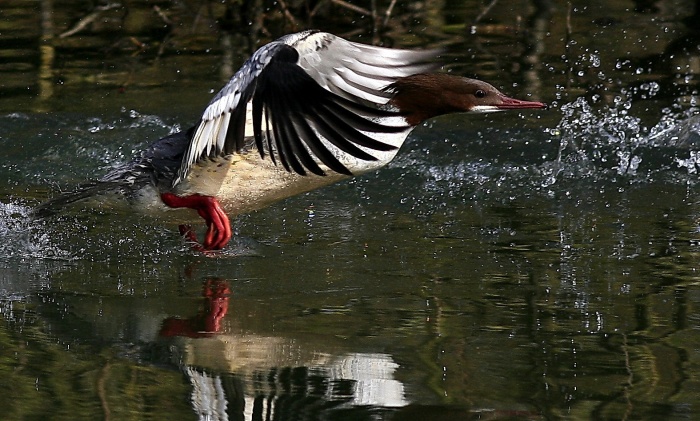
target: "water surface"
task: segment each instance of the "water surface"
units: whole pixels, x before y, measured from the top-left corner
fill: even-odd
[[[193,123],[220,82],[220,46],[192,53],[194,46],[220,42],[215,34],[189,42],[189,59],[172,44],[159,59],[122,54],[143,75],[124,83],[129,72],[101,46],[107,37],[96,27],[58,48],[49,89],[38,74],[40,59],[22,59],[37,53],[39,31],[14,37],[3,34],[4,52],[16,65],[1,68],[6,80],[0,100],[0,143],[5,148],[0,166],[0,368],[0,404],[7,419],[45,418],[270,419],[692,419],[700,415],[700,289],[700,202],[697,198],[700,126],[697,107],[697,40],[683,20],[692,16],[692,3],[634,11],[634,3],[599,2],[571,11],[568,35],[563,3],[542,14],[498,3],[485,20],[472,27],[482,3],[443,9],[437,22],[418,15],[407,35],[390,34],[396,44],[446,45],[452,72],[484,78],[516,97],[528,95],[551,104],[550,110],[439,118],[416,129],[395,161],[379,172],[290,199],[235,221],[236,238],[226,250],[212,257],[192,251],[177,235],[177,227],[126,212],[85,206],[43,221],[30,216],[33,205],[129,160],[153,140]],[[3,12],[6,27],[8,11],[32,20],[31,8],[19,0]],[[133,32],[135,38],[157,43],[158,32]],[[79,11],[54,7],[56,17]],[[74,63],[86,50],[91,56]]]

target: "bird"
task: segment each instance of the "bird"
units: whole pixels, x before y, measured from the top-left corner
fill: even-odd
[[[196,219],[194,210],[208,227],[201,243],[190,224],[180,224],[180,233],[197,251],[210,252],[224,248],[232,238],[230,217],[260,209],[280,200],[380,168],[393,159],[413,128],[427,120],[445,114],[545,108],[544,102],[512,99],[487,82],[437,71],[440,66],[436,61],[442,51],[396,49],[356,43],[320,30],[308,30],[286,35],[258,48],[208,104],[197,123],[192,127],[157,140],[132,161],[117,167],[99,179],[79,185],[76,189],[48,200],[35,209],[35,214],[44,217],[60,212],[67,205],[89,198],[119,197],[133,208],[148,214],[168,215],[171,210],[188,209],[190,219]]]

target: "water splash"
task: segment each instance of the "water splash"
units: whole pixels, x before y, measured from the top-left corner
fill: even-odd
[[[103,121],[100,117],[91,118],[87,123],[88,128],[81,126],[74,129],[80,136],[77,148],[78,156],[85,155],[93,161],[101,162],[104,168],[111,169],[116,168],[140,153],[146,146],[164,136],[177,132],[181,129],[179,124],[168,124],[158,115],[141,114],[137,110],[122,108],[122,116],[114,120]],[[130,145],[125,141],[114,142],[114,138],[127,139],[133,139],[138,143]]]
[[[161,128],[170,130],[168,134],[172,134],[180,130],[179,124],[172,125],[165,122],[160,116],[140,113],[136,110],[123,108],[121,110],[122,115],[119,119],[105,122],[100,118],[92,118],[89,122],[93,124],[87,130],[91,133],[95,133],[106,130],[132,129],[149,128]]]
[[[403,198],[402,203],[410,203],[426,212],[452,207],[455,199],[463,203],[483,200],[508,201],[514,198],[532,195],[575,195],[587,189],[623,188],[631,184],[646,184],[658,181],[695,185],[700,167],[700,110],[677,105],[653,112],[641,107],[653,108],[644,101],[633,102],[631,92],[614,98],[609,105],[601,103],[600,99],[582,97],[550,111],[561,115],[551,127],[537,130],[506,127],[499,121],[475,133],[455,130],[447,139],[431,138],[432,131],[420,133],[426,146],[409,151],[398,158],[394,168],[416,172],[423,188],[420,193]],[[650,97],[656,88],[650,83],[644,91]],[[436,129],[440,134],[444,137],[444,129]],[[401,179],[412,179],[409,174]],[[514,121],[504,119],[508,125]],[[461,160],[454,158],[463,155]]]
[[[700,116],[697,108],[684,108],[677,106],[661,110],[662,116],[656,124],[649,126],[642,125],[642,119],[632,114],[633,102],[630,95],[623,94],[614,99],[612,106],[595,108],[587,99],[581,98],[561,107],[562,119],[549,133],[559,139],[559,149],[557,157],[551,164],[556,171],[551,172],[548,186],[558,179],[567,179],[566,170],[576,169],[579,176],[585,167],[587,174],[598,179],[642,183],[654,181],[655,177],[669,175],[675,180],[678,173],[695,174],[700,146]],[[654,84],[647,84],[637,89],[645,92],[644,97],[653,97],[658,89]],[[695,182],[695,178],[688,178],[687,182]],[[563,177],[558,177],[563,170]]]
[[[608,170],[612,170],[614,175],[622,175],[635,176],[643,158],[636,154],[638,147],[645,145],[648,131],[641,123],[641,119],[630,114],[631,100],[619,96],[614,99],[614,106],[596,109],[583,97],[561,107],[562,118],[555,128],[549,130],[550,134],[559,138],[559,148],[557,158],[548,169],[548,176],[543,187],[548,187],[554,184],[561,175],[566,177],[567,170],[577,169],[576,174],[597,175],[604,175]]]
[[[72,260],[71,254],[54,243],[47,232],[43,221],[35,219],[31,214],[31,208],[20,203],[0,203],[0,239],[0,256],[5,259],[18,258]]]
[[[113,168],[134,158],[149,144],[166,135],[179,130],[180,126],[176,124],[170,124],[161,116],[142,114],[137,111],[124,109],[121,114],[115,118],[105,119],[97,116],[87,117],[58,114],[29,115],[16,113],[0,116],[0,139],[5,147],[5,158],[0,165],[0,176],[6,177],[13,184],[35,184],[43,186],[49,184],[59,185],[68,188],[89,179],[98,178]]]

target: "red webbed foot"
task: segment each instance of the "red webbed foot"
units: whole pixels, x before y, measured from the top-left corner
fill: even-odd
[[[174,208],[190,208],[196,210],[201,217],[205,220],[208,228],[203,242],[199,244],[195,234],[189,226],[185,225],[180,225],[180,232],[185,238],[198,244],[195,248],[201,251],[216,250],[222,249],[229,241],[232,237],[232,233],[228,216],[226,214],[215,197],[196,194],[185,196],[178,196],[172,193],[167,192],[160,195],[162,200],[167,206]]]
[[[222,329],[222,322],[228,311],[231,291],[227,281],[219,279],[210,279],[204,282],[203,294],[204,300],[204,305],[197,315],[187,318],[170,317],[164,320],[161,326],[160,336],[165,337],[173,337],[177,336],[194,338],[209,337],[216,333],[220,333]]]

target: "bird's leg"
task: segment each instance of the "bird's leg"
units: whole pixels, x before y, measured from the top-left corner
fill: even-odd
[[[232,233],[228,217],[223,210],[218,201],[215,197],[196,194],[185,196],[178,196],[169,192],[161,194],[162,201],[168,206],[174,208],[190,208],[196,210],[200,216],[204,219],[208,227],[204,240],[201,244],[201,251],[222,249],[232,237]],[[180,229],[181,234],[191,241],[197,242],[196,236],[190,227],[181,224]]]

